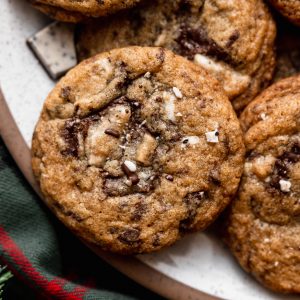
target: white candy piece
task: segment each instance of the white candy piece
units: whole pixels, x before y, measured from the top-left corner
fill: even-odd
[[[286,180],[283,180],[283,179],[279,181],[281,191],[286,192],[290,192],[290,190],[292,185],[290,181]]]
[[[176,97],[181,99],[183,96],[181,92],[177,87],[173,87],[173,91]]]
[[[56,79],[66,73],[69,69],[73,67],[77,64],[76,53],[74,43],[74,26],[69,24],[54,22],[37,33],[33,36],[27,39],[27,43],[46,70],[52,79]]]
[[[175,104],[174,102],[176,98],[174,97],[175,96],[166,92],[163,93],[163,98],[165,102],[165,108],[166,114],[168,119],[172,121],[176,121],[175,114]]]
[[[194,62],[199,65],[206,69],[206,70],[214,72],[216,75],[217,79],[221,80],[225,91],[227,95],[231,97],[237,95],[236,93],[239,93],[246,89],[249,84],[251,80],[249,76],[238,72],[233,69],[228,65],[222,62],[218,62],[208,57],[201,54],[196,54],[194,57]]]
[[[205,133],[207,142],[212,143],[218,143],[219,141],[218,135],[218,131],[216,128],[216,130]]]
[[[137,170],[137,168],[136,163],[128,160],[125,160],[124,163],[124,165],[128,168],[130,172],[136,172]]]
[[[149,79],[151,77],[151,73],[149,71],[145,73],[144,76],[145,78]]]
[[[199,143],[200,141],[199,137],[197,136],[187,136],[182,139],[182,143],[181,147],[183,148],[188,145],[195,145]]]
[[[265,113],[261,113],[260,116],[260,117],[263,121],[267,119],[267,115]]]
[[[200,65],[209,70],[217,72],[221,72],[224,70],[223,66],[219,63],[216,62],[210,58],[207,57],[201,54],[196,54],[194,57],[194,62],[199,65]]]

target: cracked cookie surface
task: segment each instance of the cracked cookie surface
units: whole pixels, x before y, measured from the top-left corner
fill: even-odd
[[[270,14],[262,0],[241,1],[237,0],[230,1],[224,0],[182,0],[170,1],[156,0],[154,1],[145,1],[139,6],[127,12],[121,13],[112,17],[81,25],[77,31],[77,47],[79,59],[83,59],[94,55],[100,52],[129,45],[150,46],[159,46],[167,48],[191,60],[205,68],[220,81],[227,94],[236,110],[240,111],[262,89],[266,87],[271,79],[275,65],[274,48],[274,42],[276,31],[275,25]]]
[[[32,160],[33,170],[47,202],[61,220],[80,236],[104,249],[125,254],[151,252],[173,243],[186,232],[205,229],[227,205],[236,191],[241,175],[244,158],[244,147],[239,123],[228,99],[216,81],[204,69],[169,51],[158,48],[129,47],[104,53],[87,60],[69,72],[57,85],[47,98],[33,137],[32,148]]]
[[[282,80],[268,88],[249,105],[241,115],[241,123],[245,132],[246,160],[244,171],[237,198],[233,202],[228,219],[226,240],[234,254],[244,269],[249,272],[267,287],[276,291],[291,293],[300,293],[300,157],[300,77],[295,76]]]
[[[88,18],[94,18],[109,15],[117,11],[134,6],[140,1],[138,0],[78,0],[28,0],[34,7],[53,18],[60,21],[76,23],[84,20]]]

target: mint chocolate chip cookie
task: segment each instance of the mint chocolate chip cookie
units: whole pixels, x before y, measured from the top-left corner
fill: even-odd
[[[95,22],[80,25],[77,32],[77,47],[79,59],[83,59],[94,55],[100,52],[129,45],[152,46],[159,46],[167,48],[193,61],[207,70],[219,80],[236,110],[241,111],[254,97],[261,90],[266,87],[271,79],[275,65],[274,42],[276,31],[274,22],[265,4],[260,0],[249,0],[245,1],[235,0],[179,0],[171,1],[157,0],[153,1],[149,0],[132,10],[108,18],[100,19]]]
[[[82,238],[104,249],[124,254],[151,252],[172,244],[186,232],[204,229],[213,222],[230,201],[237,189],[244,161],[244,149],[239,122],[228,99],[219,85],[204,69],[169,51],[159,48],[128,47],[100,54],[83,62],[68,73],[57,85],[47,98],[32,140],[33,170],[48,204],[62,221]]]
[[[241,115],[241,121],[245,134],[245,142],[247,153],[244,171],[238,195],[234,201],[228,219],[226,240],[234,254],[243,268],[270,289],[277,291],[289,293],[300,293],[300,164],[300,76],[281,80],[266,90],[251,103]]]
[[[84,20],[88,18],[94,18],[108,15],[120,10],[134,6],[140,0],[74,0],[28,0],[34,7],[53,18],[60,21],[71,22],[75,23]]]

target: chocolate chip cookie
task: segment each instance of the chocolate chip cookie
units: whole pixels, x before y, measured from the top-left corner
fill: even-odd
[[[266,90],[251,103],[241,115],[241,121],[245,134],[245,143],[247,152],[244,172],[238,194],[229,213],[227,228],[227,241],[233,253],[243,268],[266,286],[275,291],[290,293],[300,293],[300,142],[300,76],[285,79],[278,82]]]
[[[173,1],[155,0],[149,0],[132,10],[112,17],[81,25],[78,29],[77,36],[77,47],[79,59],[84,59],[100,52],[129,45],[154,46],[164,47],[191,60],[205,68],[221,82],[227,94],[231,100],[236,110],[240,111],[259,91],[265,87],[271,79],[275,65],[274,52],[273,48],[276,29],[272,18],[263,1],[259,0],[242,1],[238,0],[177,0]]]
[[[84,20],[88,18],[93,18],[108,15],[117,11],[133,6],[141,0],[87,0],[83,1],[79,0],[73,1],[75,0],[29,0],[30,3],[36,8],[53,18],[60,21],[71,22],[76,23]]]
[[[82,238],[107,250],[124,254],[150,252],[174,243],[183,233],[206,228],[228,204],[238,186],[244,162],[244,147],[239,123],[228,99],[219,85],[204,69],[169,51],[159,48],[128,47],[104,53],[83,62],[68,73],[57,85],[47,98],[33,137],[32,148],[32,160],[33,170],[47,202],[61,220]]]
[[[281,14],[292,22],[297,25],[300,25],[300,1],[298,0],[269,0],[269,1]]]

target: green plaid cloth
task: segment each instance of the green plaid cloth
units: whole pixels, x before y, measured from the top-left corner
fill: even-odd
[[[163,299],[140,286],[112,268],[88,249],[71,234],[51,213],[43,204],[26,181],[10,156],[1,139],[0,140],[0,265],[7,265],[9,270],[14,274],[14,278],[8,282],[4,291],[3,299],[32,299],[36,298],[43,299],[132,299]]]

